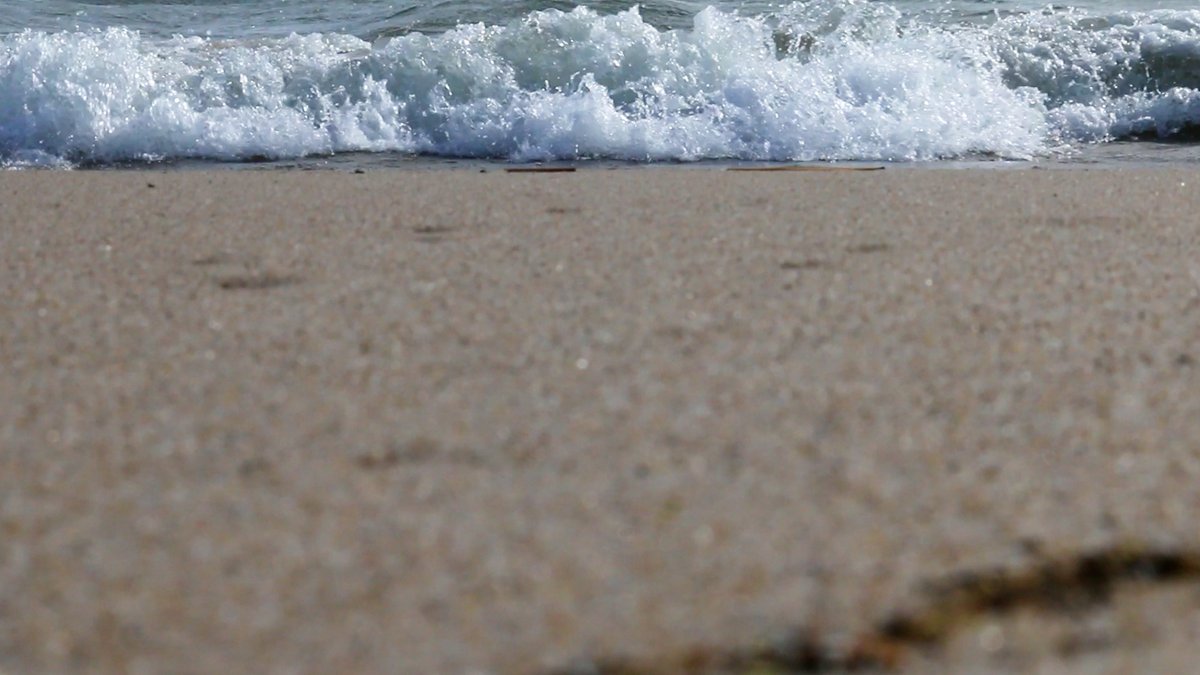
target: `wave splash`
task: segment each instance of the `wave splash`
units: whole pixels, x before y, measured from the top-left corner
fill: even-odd
[[[1094,16],[1054,11],[1015,15],[988,22],[919,22],[886,5],[853,0],[824,0],[788,6],[771,16],[741,17],[709,8],[694,17],[690,30],[660,30],[644,21],[636,9],[604,16],[586,8],[538,11],[503,26],[463,25],[439,35],[409,34],[372,44],[349,35],[323,34],[245,41],[192,38],[155,39],[124,29],[53,33],[28,31],[0,38],[0,163],[12,166],[193,158],[237,160],[255,157],[282,158],[353,151],[385,151],[518,160],[597,158],[683,161],[715,158],[758,160],[920,160],[974,156],[1029,159],[1077,144],[1134,136],[1171,136],[1200,125],[1200,11],[1165,11]]]

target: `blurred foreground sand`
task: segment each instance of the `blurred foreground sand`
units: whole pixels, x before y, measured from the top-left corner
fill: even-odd
[[[869,173],[746,174],[704,169],[641,169],[552,175],[455,172],[0,173],[0,668],[12,674],[70,672],[527,673],[629,657],[635,669],[686,669],[688,649],[734,654],[804,637],[836,657],[888,618],[928,603],[929,583],[1124,547],[1195,555],[1200,533],[1200,171],[891,170]],[[1200,629],[1200,583],[1161,580],[1152,570],[1105,600],[1020,605],[1005,614],[972,613],[934,646],[907,648],[897,665],[918,672],[1190,670]]]

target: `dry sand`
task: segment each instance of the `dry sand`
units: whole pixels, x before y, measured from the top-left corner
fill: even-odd
[[[916,672],[1191,670],[1200,633],[1200,583],[1194,582],[1200,528],[1200,171],[890,170],[870,173],[738,174],[718,170],[652,169],[546,175],[458,172],[3,173],[0,182],[0,669],[8,673],[468,673],[632,668],[632,672],[847,666],[866,661]]]

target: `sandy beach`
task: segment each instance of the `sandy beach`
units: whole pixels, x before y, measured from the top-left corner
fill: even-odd
[[[458,171],[0,172],[0,671],[7,673],[638,673],[835,671],[864,665],[910,672],[1185,672],[1194,668],[1200,605],[1200,170],[908,170],[760,174],[670,167],[552,174]]]

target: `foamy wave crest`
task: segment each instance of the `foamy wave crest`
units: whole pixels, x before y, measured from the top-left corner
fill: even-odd
[[[1148,137],[1168,138],[1200,126],[1200,11],[1125,12],[1098,17],[1071,11],[1063,13],[1045,12],[1014,17],[993,26],[986,35],[1008,86],[1036,88],[1043,98],[1050,127],[1056,136],[1069,141],[1090,142],[1117,138]]]
[[[709,8],[694,17],[691,30],[662,31],[643,21],[637,10],[604,16],[587,9],[535,12],[504,26],[466,25],[436,36],[409,34],[373,45],[351,36],[331,34],[232,42],[198,38],[152,39],[124,29],[67,33],[27,32],[0,38],[0,163],[19,165],[183,158],[279,158],[350,151],[389,151],[522,160],[592,158],[647,160],[730,158],[761,160],[871,159],[912,160],[982,155],[1021,159],[1047,153],[1068,143],[1147,134],[1169,135],[1200,123],[1200,13],[1172,12],[1091,17],[1050,12],[1012,17],[984,25],[922,25],[887,6],[855,0],[823,0],[793,5],[770,17],[738,17]]]

